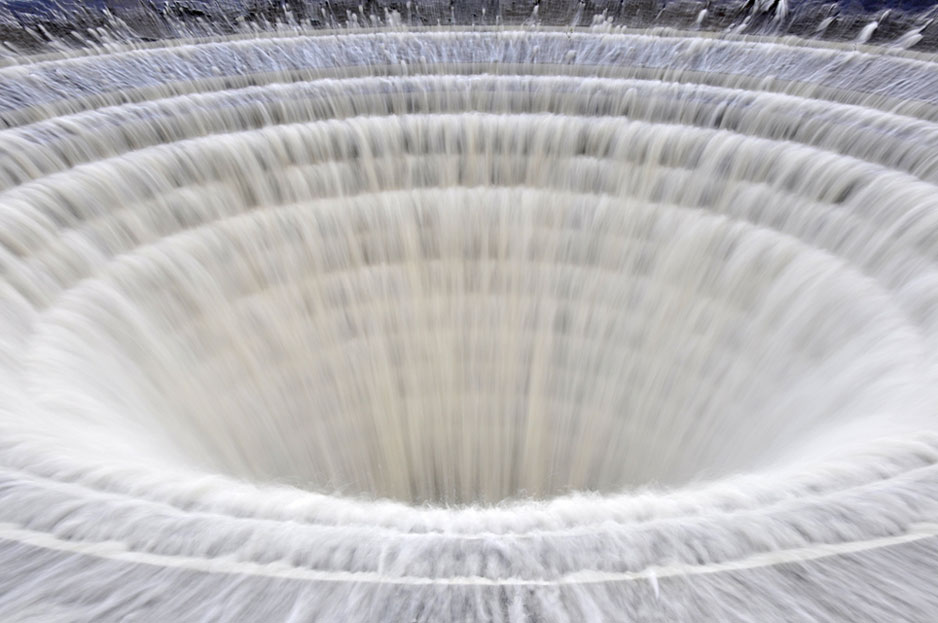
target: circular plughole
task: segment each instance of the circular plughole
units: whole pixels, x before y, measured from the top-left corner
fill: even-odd
[[[938,339],[938,68],[924,55],[841,45],[677,33],[482,29],[267,35],[50,54],[0,68],[0,567],[17,571],[0,613],[61,612],[66,621],[176,615],[176,620],[559,620],[701,620],[849,620],[898,613],[923,621],[934,597],[924,594],[938,516],[937,349]],[[830,577],[825,589],[803,589],[785,573]],[[872,580],[892,563],[905,577],[903,589]]]

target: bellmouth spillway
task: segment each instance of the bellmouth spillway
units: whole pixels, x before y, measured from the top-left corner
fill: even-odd
[[[520,17],[487,2],[473,10],[420,2],[374,10],[294,2],[266,13],[155,11],[138,26],[114,13],[93,24],[91,9],[28,17],[5,7],[0,23],[7,45],[0,59],[0,621],[347,621],[351,622],[934,621],[938,607],[938,62],[931,13],[861,12],[761,0],[753,3],[673,3],[632,22],[609,10],[533,3]]]

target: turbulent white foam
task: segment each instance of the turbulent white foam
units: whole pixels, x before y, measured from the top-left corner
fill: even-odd
[[[11,620],[452,620],[507,621],[662,620],[927,620],[933,611],[938,490],[935,375],[938,363],[938,73],[931,57],[876,49],[663,32],[436,31],[238,37],[17,59],[0,72],[0,613]]]

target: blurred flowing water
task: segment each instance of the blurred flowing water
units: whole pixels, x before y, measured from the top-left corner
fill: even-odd
[[[0,76],[0,612],[19,620],[120,620],[125,616],[262,621],[262,612],[295,612],[298,620],[598,620],[613,610],[644,620],[685,620],[703,611],[718,619],[731,607],[742,620],[888,620],[927,621],[936,597],[927,589],[938,499],[935,372],[938,358],[938,67],[932,54],[932,16],[915,6],[877,7],[758,2],[640,6],[478,5],[468,21],[452,6],[418,3],[350,8],[296,2],[262,9],[231,3],[115,5],[99,27],[87,6],[6,4],[7,45]],[[832,582],[791,599],[776,576],[748,581],[719,569],[773,568],[823,558]],[[903,590],[873,586],[880,548],[902,545],[890,568],[909,578]],[[663,603],[658,575],[707,578],[667,585]],[[224,576],[243,578],[237,588],[219,589]],[[839,552],[864,551],[838,568]],[[121,19],[133,8],[152,22]],[[851,589],[864,598],[830,599]]]

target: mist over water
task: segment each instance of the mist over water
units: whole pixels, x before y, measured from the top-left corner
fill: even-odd
[[[750,13],[760,37],[662,29],[630,30],[601,13],[585,28],[556,29],[533,19],[517,25],[417,28],[409,14],[387,11],[378,27],[316,30],[301,16],[201,38],[181,29],[173,39],[145,43],[114,21],[113,30],[37,44],[11,43],[0,72],[0,612],[14,620],[194,620],[531,621],[702,620],[930,620],[938,511],[938,384],[938,69],[928,47],[930,20],[909,12],[890,47],[868,47],[877,26],[833,43],[783,36],[800,14],[762,5]],[[793,591],[784,575],[794,568],[813,580]],[[878,581],[883,571],[906,578],[901,589]]]

